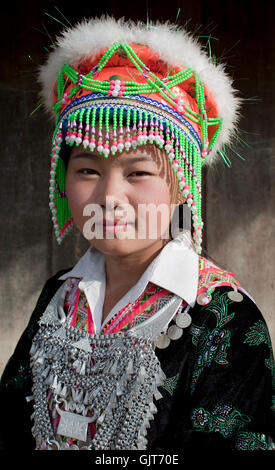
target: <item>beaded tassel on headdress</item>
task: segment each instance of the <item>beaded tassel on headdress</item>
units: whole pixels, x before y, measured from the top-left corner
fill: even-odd
[[[58,244],[73,225],[65,190],[65,165],[62,156],[62,145],[65,141],[67,146],[80,145],[105,157],[150,143],[163,149],[177,174],[180,189],[192,213],[193,229],[193,239],[197,252],[201,251],[203,221],[201,217],[201,168],[205,161],[212,161],[217,149],[227,141],[234,126],[238,104],[229,80],[221,68],[216,67],[208,61],[198,45],[184,31],[176,32],[172,26],[158,25],[156,31],[139,24],[135,25],[109,19],[86,22],[64,33],[55,52],[49,57],[49,61],[41,70],[44,94],[49,103],[49,91],[53,92],[53,107],[58,119],[53,139],[50,191],[50,205]],[[99,39],[99,29],[105,27],[114,30],[105,38]],[[170,45],[169,52],[161,50],[166,39]]]

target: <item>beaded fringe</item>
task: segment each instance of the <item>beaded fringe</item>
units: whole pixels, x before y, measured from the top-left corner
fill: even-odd
[[[203,223],[201,217],[201,152],[198,145],[188,129],[186,133],[179,127],[170,121],[155,113],[132,107],[118,105],[111,108],[110,105],[97,105],[90,107],[85,107],[73,110],[58,124],[53,140],[51,164],[50,193],[50,207],[57,241],[60,245],[64,237],[72,228],[73,221],[66,196],[65,179],[66,171],[64,162],[60,154],[61,146],[64,142],[69,146],[82,146],[92,152],[96,150],[106,159],[110,154],[115,155],[148,143],[153,144],[164,150],[173,167],[173,171],[177,173],[179,188],[183,195],[192,214],[193,232],[193,240],[197,252],[201,253],[202,231]]]

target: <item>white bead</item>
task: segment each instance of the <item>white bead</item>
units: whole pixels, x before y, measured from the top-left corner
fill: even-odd
[[[94,150],[96,146],[94,142],[93,142],[89,144],[89,147],[92,152]]]
[[[85,139],[83,142],[83,147],[86,148],[89,146],[89,142],[88,139]]]
[[[125,148],[128,149],[130,149],[131,145],[131,144],[132,143],[127,141],[125,144]]]
[[[117,90],[113,90],[112,92],[112,96],[117,97],[118,95],[118,91]]]
[[[179,106],[177,110],[179,111],[177,112],[183,112],[184,110],[185,109],[181,106]]]
[[[123,150],[124,146],[122,143],[119,143],[118,146],[118,150]]]
[[[80,137],[76,137],[75,142],[76,144],[80,144],[82,142],[82,138]]]
[[[97,151],[101,153],[102,151],[103,153],[103,149],[104,149],[102,145],[98,145],[97,147]]]
[[[111,146],[111,152],[115,153],[115,151],[116,153],[118,149],[117,146],[113,146],[115,145]]]
[[[107,148],[104,148],[103,151],[104,155],[108,155],[110,152],[111,151]]]

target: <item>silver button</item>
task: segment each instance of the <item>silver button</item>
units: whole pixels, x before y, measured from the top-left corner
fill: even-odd
[[[183,332],[182,328],[180,328],[175,324],[171,326],[170,326],[168,330],[167,335],[170,339],[175,340],[179,339],[182,336]]]
[[[243,299],[243,295],[239,292],[234,290],[229,292],[228,293],[227,295],[230,300],[237,302],[241,302]]]

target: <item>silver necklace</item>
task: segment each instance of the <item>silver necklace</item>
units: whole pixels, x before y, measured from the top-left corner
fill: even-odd
[[[32,431],[36,441],[36,449],[64,449],[68,448],[81,449],[146,449],[146,437],[147,429],[157,410],[154,404],[154,398],[158,400],[162,396],[157,388],[163,384],[165,376],[154,350],[158,339],[162,332],[167,330],[168,325],[182,304],[182,299],[175,295],[157,312],[149,319],[126,332],[107,335],[90,335],[69,325],[66,321],[66,316],[63,309],[66,283],[56,294],[48,306],[39,323],[40,327],[34,339],[30,353],[33,377],[34,421]],[[53,429],[48,403],[49,390],[53,396],[53,411],[60,417],[56,433]],[[93,439],[89,437],[88,426],[91,421],[96,423],[97,431]],[[62,436],[74,438],[75,442],[72,448],[62,441]]]

